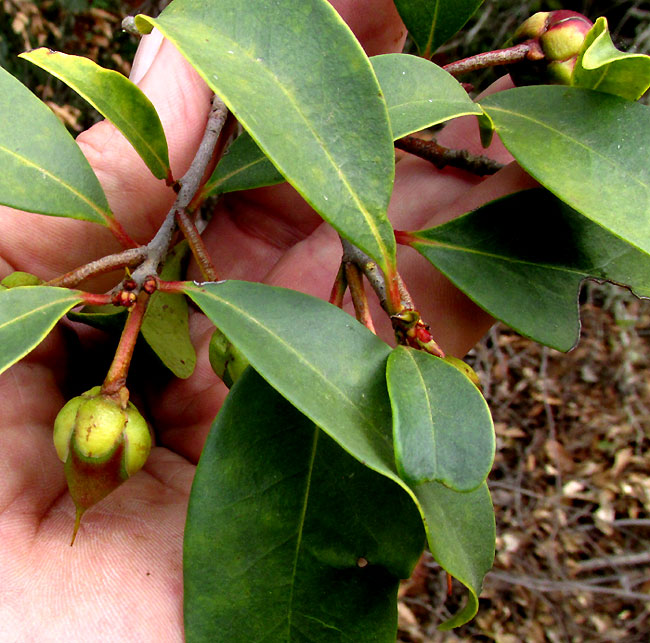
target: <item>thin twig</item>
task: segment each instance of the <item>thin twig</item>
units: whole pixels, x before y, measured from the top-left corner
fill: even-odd
[[[130,310],[114,358],[101,388],[102,394],[122,397],[121,392],[125,385],[132,356],[146,310],[149,297],[147,292],[141,291],[134,306]]]
[[[640,553],[627,554],[591,559],[578,562],[575,566],[575,573],[581,573],[611,567],[633,566],[642,565],[650,563],[650,552],[638,552]]]
[[[491,67],[515,63],[531,58],[535,59],[539,57],[535,43],[528,41],[511,47],[482,53],[444,65],[443,69],[453,75],[457,75]]]
[[[478,176],[492,175],[504,167],[501,163],[482,155],[474,155],[465,150],[453,150],[442,146],[433,140],[426,140],[411,136],[407,136],[395,141],[395,147],[426,160],[430,162],[438,169],[442,169],[448,166],[464,170]]]
[[[400,276],[396,272],[397,302],[389,302],[384,275],[376,263],[357,247],[341,237],[341,241],[343,248],[343,264],[351,263],[357,266],[366,277],[377,295],[382,307],[389,316],[398,342],[430,353],[436,356],[444,358],[445,354],[432,337],[427,324],[421,318],[419,313],[415,308],[413,301]]]
[[[65,274],[48,281],[45,285],[71,288],[77,285],[89,277],[107,273],[120,268],[135,266],[139,264],[147,255],[147,246],[138,246],[140,247],[128,249],[116,254],[106,256],[102,258],[79,267]]]
[[[329,299],[329,303],[330,303],[342,309],[344,296],[347,288],[347,281],[345,275],[344,263],[341,263],[334,284],[333,284]]]
[[[584,582],[564,581],[555,581],[527,576],[511,574],[497,570],[491,570],[486,577],[486,581],[496,581],[524,587],[533,590],[541,592],[559,592],[565,594],[573,594],[581,592],[605,594],[619,597],[628,600],[650,602],[650,594],[638,592],[633,592],[616,588],[603,587],[589,584]]]
[[[378,298],[383,309],[388,312],[388,303],[385,280],[382,272],[378,265],[366,254],[347,240],[341,237],[341,241],[343,248],[343,254],[342,263],[354,263],[364,274],[370,283]]]
[[[365,325],[371,331],[376,334],[364,286],[361,270],[357,265],[351,262],[346,262],[344,265],[346,278],[351,295],[356,317],[358,321]]]
[[[193,255],[199,267],[204,278],[208,281],[218,281],[218,275],[199,232],[184,210],[181,209],[176,211],[176,223],[187,240]]]
[[[218,96],[214,95],[211,109],[205,129],[204,135],[196,154],[188,170],[179,182],[181,186],[176,201],[167,214],[165,220],[154,237],[148,245],[148,257],[133,274],[132,277],[140,286],[145,279],[152,274],[156,274],[169,249],[176,226],[176,215],[178,211],[184,211],[189,204],[199,188],[207,168],[211,161],[222,128],[226,120],[228,112],[227,108]]]

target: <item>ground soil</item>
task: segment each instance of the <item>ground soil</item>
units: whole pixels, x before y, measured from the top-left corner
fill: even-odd
[[[640,301],[616,286],[589,284],[583,291],[581,343],[567,355],[536,344],[497,324],[468,358],[479,373],[493,414],[497,437],[497,456],[489,481],[497,518],[496,564],[486,579],[476,620],[452,633],[437,631],[436,626],[464,601],[462,586],[454,584],[452,595],[448,597],[446,575],[427,554],[411,580],[403,585],[400,609],[400,641],[416,643],[468,641],[527,642],[647,642],[650,638],[650,356],[650,302]]]

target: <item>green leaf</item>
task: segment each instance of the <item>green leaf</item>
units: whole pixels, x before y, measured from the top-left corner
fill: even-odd
[[[494,512],[487,484],[483,483],[478,489],[465,493],[452,490],[438,483],[427,483],[415,487],[414,492],[422,509],[428,536],[429,548],[435,560],[446,570],[466,586],[469,590],[468,600],[464,607],[438,628],[442,630],[448,630],[460,626],[474,617],[478,609],[478,598],[484,577],[493,565],[496,533]]]
[[[371,60],[388,107],[390,122],[395,139],[457,117],[470,114],[481,115],[483,110],[470,99],[466,91],[454,77],[430,61],[406,54],[388,54],[373,57]]]
[[[67,84],[117,127],[132,145],[156,178],[161,179],[171,179],[167,144],[163,128],[154,106],[142,91],[126,77],[115,71],[105,69],[88,58],[64,54],[42,47],[19,56],[44,69]]]
[[[394,152],[386,106],[368,58],[350,30],[327,0],[248,0],[222,0],[216,3],[206,3],[202,0],[175,0],[156,20],[141,15],[135,19],[139,29],[148,30],[155,26],[174,43],[210,86],[224,101],[275,166],[310,204],[343,235],[368,254],[390,273],[394,272],[395,248],[393,232],[386,213],[394,176]]]
[[[144,317],[141,332],[143,337],[164,364],[176,377],[187,378],[193,373],[196,363],[196,353],[189,334],[188,305],[184,295],[156,292],[151,297]],[[161,279],[168,281],[179,280],[183,271],[183,264],[189,249],[187,242],[180,242],[170,253],[160,274]]]
[[[428,58],[446,41],[459,31],[482,3],[483,0],[395,0],[396,7],[412,39],[416,45],[421,56]]]
[[[0,112],[2,119],[0,130],[0,204],[37,213],[85,220],[110,226],[112,218],[108,203],[98,180],[77,144],[50,109],[9,73],[0,67]]]
[[[83,323],[97,329],[112,333],[121,333],[128,315],[127,310],[121,307],[117,307],[112,304],[98,306],[85,306],[77,311],[70,311],[67,316],[71,321]]]
[[[650,86],[650,56],[638,53],[629,53],[618,50],[614,45],[611,39],[606,18],[600,17],[588,33],[576,63],[572,76],[572,84],[576,86],[617,95],[627,99],[635,101],[645,93]]]
[[[212,175],[202,188],[203,197],[223,194],[235,191],[257,188],[284,182],[284,178],[247,132],[243,132],[229,147],[226,153],[216,167]]]
[[[487,97],[481,104],[493,122],[504,144],[522,166],[543,185],[572,207],[618,236],[645,251],[650,251],[650,228],[647,223],[650,212],[650,165],[647,161],[650,147],[650,108],[604,93],[570,87],[539,86],[516,88]]]
[[[399,578],[408,577],[425,544],[418,512],[402,490],[355,461],[249,368],[232,390],[206,441],[192,488],[184,542],[185,630],[188,641],[316,641],[395,642],[397,621],[396,600]]]
[[[375,470],[394,469],[390,421],[390,407],[385,384],[385,364],[391,348],[345,312],[323,301],[292,290],[239,281],[226,281],[201,285],[186,285],[186,293],[245,356],[256,370],[299,409],[353,455]]]
[[[484,398],[468,377],[450,364],[429,354],[399,346],[390,354],[387,367],[387,380],[393,415],[393,431],[396,465],[401,477],[411,484],[436,481],[458,491],[469,491],[476,488],[484,482],[492,466],[495,448],[494,430],[490,413]]]
[[[453,538],[444,536],[448,530],[460,530],[465,527],[466,503],[471,507],[477,492],[458,494],[459,510],[450,513],[447,524],[439,524],[440,504],[438,487],[446,489],[436,483],[425,483],[412,488],[398,476],[395,468],[388,392],[386,386],[385,366],[391,349],[367,329],[343,311],[323,301],[295,291],[246,282],[225,281],[202,285],[186,284],[186,292],[211,320],[244,355],[255,369],[279,392],[349,453],[368,467],[392,480],[406,490],[417,504],[423,518],[430,545],[444,554],[444,569],[467,585],[474,597],[480,592],[480,581],[485,573],[483,563],[494,550],[494,529],[492,516],[491,528],[477,529],[474,544],[477,548],[474,556],[467,559],[463,549],[455,549]],[[468,620],[475,612],[476,600],[471,598],[467,608],[457,618]],[[457,563],[462,559],[472,572]],[[484,521],[484,513],[479,513],[476,519]],[[434,545],[439,539],[448,545]]]
[[[67,289],[43,286],[21,286],[0,291],[0,374],[26,355],[44,339],[63,315],[82,300],[79,292]]]
[[[536,189],[519,193],[491,203],[452,221],[428,230],[411,233],[413,247],[417,250],[484,309],[522,334],[560,350],[567,351],[577,343],[580,329],[578,302],[578,294],[582,281],[590,277],[627,285],[639,296],[650,297],[650,257],[580,214],[544,190]]]
[[[386,101],[394,140],[408,134],[460,116],[470,114],[481,115],[482,111],[469,97],[467,93],[452,76],[433,63],[414,56],[399,54],[389,54],[373,57],[371,61]],[[204,197],[240,190],[251,189],[280,183],[285,180],[265,154],[248,134],[244,133],[235,140],[203,188]]]
[[[470,114],[481,115],[482,111],[469,97],[467,93],[452,76],[433,63],[414,56],[399,54],[389,54],[373,57],[371,61],[386,101],[394,139],[457,117]],[[265,154],[248,134],[244,133],[235,140],[203,188],[204,197],[240,190],[251,189],[280,183],[285,180]]]

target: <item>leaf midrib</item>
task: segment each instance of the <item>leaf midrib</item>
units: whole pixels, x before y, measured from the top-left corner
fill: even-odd
[[[23,320],[30,316],[54,307],[65,302],[70,303],[72,305],[77,301],[81,301],[81,298],[77,297],[64,297],[47,303],[34,308],[30,308],[27,312],[2,322],[0,322],[0,332],[13,324]]]
[[[636,175],[632,174],[625,168],[621,164],[617,163],[597,150],[585,144],[580,140],[566,134],[564,131],[556,129],[537,119],[527,115],[501,107],[488,105],[485,109],[489,112],[491,110],[503,113],[532,123],[542,129],[548,131],[557,135],[561,138],[579,147],[601,159],[609,165],[618,170],[625,176],[633,180],[641,186],[646,191],[650,190],[650,186],[639,179]],[[497,126],[495,131],[502,129]]]
[[[545,263],[530,262],[498,254],[451,244],[450,243],[416,237],[417,241],[413,245],[421,245],[434,248],[438,248],[471,254],[491,259],[499,260],[504,262],[534,267],[541,267],[547,270],[564,273],[582,278],[595,276],[588,272],[569,268],[565,266],[555,266]],[[606,264],[610,264],[616,259],[611,259]]]
[[[372,430],[372,434],[380,438],[385,445],[392,449],[392,445],[386,436],[375,428],[374,422],[364,414],[354,402],[350,398],[345,395],[344,391],[334,385],[331,380],[326,378],[308,361],[304,359],[300,353],[278,335],[272,332],[255,318],[236,306],[231,302],[201,288],[200,292],[232,310],[233,312],[238,314],[250,323],[254,324],[262,333],[267,335],[277,342],[298,361],[316,376],[317,380],[324,384],[323,388],[333,392],[337,398],[345,402],[345,406],[361,419],[364,426]],[[313,419],[312,413],[303,412],[317,424],[320,424]],[[255,359],[248,356],[254,366]],[[382,461],[383,466],[387,464]]]
[[[261,66],[276,87],[281,91],[314,138],[326,159],[333,169],[366,222],[383,255],[384,268],[391,265],[391,254],[388,250],[370,213],[366,207],[360,200],[357,194],[331,155],[329,149],[313,127],[291,94],[286,89],[281,79],[267,66],[260,63],[253,57],[252,53],[246,50],[236,42],[229,39],[226,34],[220,33],[219,35],[228,51],[237,51],[239,56],[254,64]],[[228,96],[223,95],[223,101],[229,103]],[[246,125],[246,121],[241,119],[242,124]],[[164,25],[161,31],[165,31]],[[248,132],[252,134],[250,128]],[[281,173],[286,176],[285,172]]]

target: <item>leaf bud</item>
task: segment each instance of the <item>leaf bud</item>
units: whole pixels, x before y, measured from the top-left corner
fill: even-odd
[[[121,399],[101,393],[101,387],[97,386],[83,394],[68,401],[60,411],[54,423],[53,441],[58,455],[63,462],[68,487],[77,511],[73,540],[76,535],[81,517],[86,510],[101,500],[128,478],[142,468],[150,452],[152,441],[148,424],[132,403],[127,401],[128,393],[123,387]]]

